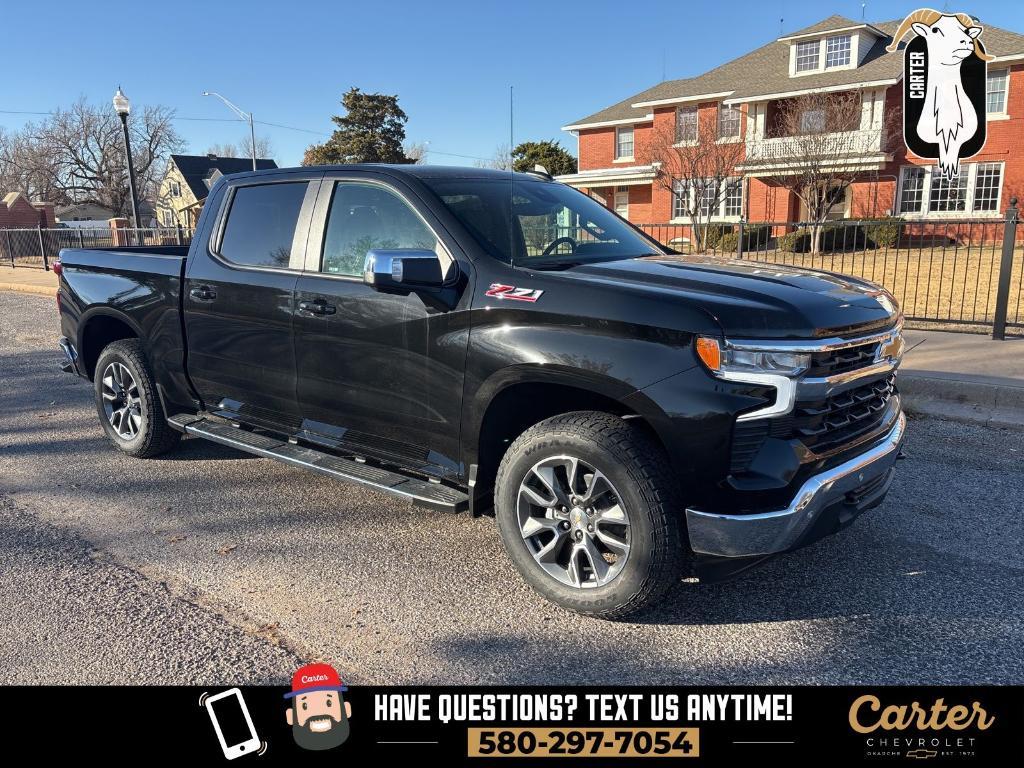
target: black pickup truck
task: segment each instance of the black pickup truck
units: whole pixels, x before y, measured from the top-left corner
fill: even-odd
[[[166,452],[186,433],[437,508],[494,513],[508,555],[529,583],[550,600],[575,611],[606,617],[624,616],[647,606],[684,577],[718,579],[834,532],[885,497],[906,430],[894,379],[903,349],[900,310],[887,292],[854,278],[765,264],[680,258],[587,196],[542,175],[426,166],[350,166],[265,171],[225,177],[210,191],[190,247],[73,249],[61,252],[59,297],[66,368],[93,382],[99,420],[115,447],[144,459]]]

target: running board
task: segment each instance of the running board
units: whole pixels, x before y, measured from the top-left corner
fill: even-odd
[[[167,419],[172,426],[181,431],[255,455],[276,460],[294,466],[320,472],[341,480],[358,484],[382,492],[410,500],[417,505],[445,511],[462,511],[468,508],[468,495],[452,488],[288,442],[270,435],[254,432],[193,414],[179,414]]]

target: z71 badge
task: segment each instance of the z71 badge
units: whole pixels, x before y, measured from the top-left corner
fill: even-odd
[[[544,291],[540,289],[533,289],[517,287],[498,283],[493,283],[485,293],[485,296],[506,300],[504,299],[536,303]]]

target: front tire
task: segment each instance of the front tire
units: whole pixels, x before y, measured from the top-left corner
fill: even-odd
[[[505,550],[528,583],[550,601],[577,613],[611,619],[622,618],[650,606],[682,578],[688,551],[683,544],[680,496],[665,452],[645,431],[616,416],[598,412],[575,412],[552,417],[527,430],[511,444],[498,469],[495,494],[496,519]]]
[[[120,451],[134,457],[149,458],[165,453],[179,442],[181,434],[168,425],[150,367],[141,344],[137,339],[124,339],[112,343],[103,349],[96,364],[94,379],[95,400],[100,421],[109,439]]]

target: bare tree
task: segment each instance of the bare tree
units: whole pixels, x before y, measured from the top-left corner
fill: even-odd
[[[773,150],[779,155],[772,158],[786,169],[767,179],[770,183],[793,192],[803,204],[804,216],[810,229],[812,253],[820,253],[823,227],[835,205],[844,199],[851,184],[869,177],[872,173],[862,170],[865,159],[888,151],[894,138],[898,133],[900,117],[896,110],[887,110],[883,116],[881,128],[860,129],[864,104],[860,92],[848,91],[837,93],[810,93],[781,102],[772,121],[766,127],[772,137],[787,138],[783,149]]]
[[[743,160],[744,144],[740,141],[722,141],[717,139],[717,124],[712,114],[689,124],[677,120],[654,127],[649,150],[651,162],[659,166],[655,183],[669,191],[672,195],[673,215],[681,214],[691,223],[691,242],[699,250],[706,250],[708,240],[708,227],[730,190],[730,186],[742,182],[737,176],[736,166]]]
[[[5,136],[0,146],[0,170],[9,186],[24,192],[32,199],[43,199],[59,204],[88,202],[106,206],[121,215],[127,215],[131,209],[122,130],[119,118],[108,106],[94,107],[82,99],[67,109],[59,109],[42,122],[28,124],[18,133]],[[182,150],[185,144],[172,126],[173,111],[163,106],[148,106],[133,111],[129,123],[138,195],[141,200],[153,200],[168,154]]]
[[[507,144],[501,144],[496,149],[491,159],[487,160],[475,160],[474,166],[480,168],[488,168],[500,170],[512,170],[513,162],[511,147]]]
[[[209,146],[206,154],[213,154],[219,157],[230,158],[251,158],[252,150],[250,137],[246,137],[236,143],[216,143]],[[256,155],[257,159],[271,158],[273,153],[272,143],[268,137],[257,136],[256,141]]]
[[[403,144],[403,150],[407,158],[414,164],[421,164],[425,163],[428,150],[426,142],[412,142],[408,141]]]
[[[41,146],[33,143],[25,133],[0,133],[0,192],[20,191],[33,200],[61,201],[63,195],[57,188],[56,159],[47,154]]]

